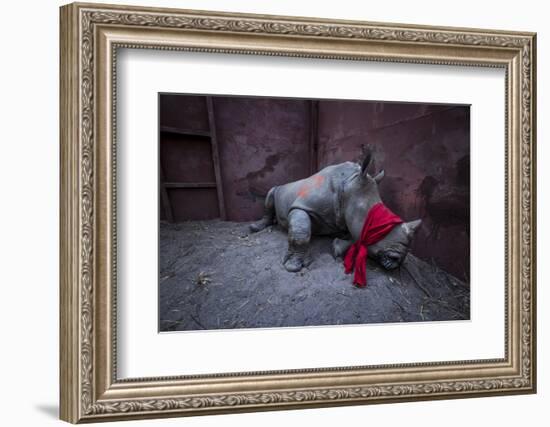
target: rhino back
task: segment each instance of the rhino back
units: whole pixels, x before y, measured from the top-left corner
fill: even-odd
[[[277,220],[280,225],[286,228],[288,227],[288,214],[293,209],[301,209],[307,212],[312,219],[313,233],[318,234],[329,234],[346,231],[339,214],[339,193],[343,182],[352,175],[358,172],[361,168],[358,164],[349,162],[328,166],[317,173],[307,178],[276,187],[274,196]]]

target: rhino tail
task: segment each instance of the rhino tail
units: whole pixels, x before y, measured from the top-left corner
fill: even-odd
[[[250,225],[250,232],[258,232],[273,224],[275,221],[275,199],[274,195],[276,187],[272,187],[267,194],[265,199],[264,206],[264,214],[262,219]]]

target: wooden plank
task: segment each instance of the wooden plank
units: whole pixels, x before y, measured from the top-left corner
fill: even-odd
[[[319,101],[309,101],[310,106],[309,111],[310,124],[309,135],[309,142],[310,164],[310,174],[313,174],[317,172],[319,167],[318,162],[318,131],[319,109]]]
[[[168,222],[173,223],[174,221],[173,213],[168,193],[166,189],[166,185],[164,181],[164,176],[162,166],[159,159],[159,174],[160,186],[159,184],[161,202]]]
[[[165,183],[164,184],[165,188],[180,188],[185,189],[206,188],[216,188],[217,186],[216,182],[167,182]]]
[[[160,126],[160,131],[162,132],[171,133],[189,136],[193,136],[206,137],[208,138],[212,136],[211,135],[209,131],[201,130],[188,129],[176,127],[164,126]]]
[[[207,96],[206,101],[208,113],[208,118],[211,138],[212,154],[216,181],[216,185],[218,200],[220,215],[221,220],[227,220],[226,214],[221,173],[216,131],[214,110],[212,98],[213,97]]]

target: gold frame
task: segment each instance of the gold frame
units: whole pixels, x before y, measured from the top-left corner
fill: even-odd
[[[536,271],[535,102],[535,67],[536,35],[532,33],[375,23],[91,4],[73,4],[61,7],[60,133],[61,137],[60,300],[60,350],[61,419],[74,423],[82,422],[296,408],[480,396],[536,392],[535,288]],[[116,380],[116,255],[115,116],[116,51],[120,47],[380,61],[497,67],[506,69],[506,212],[505,355],[504,359],[282,371],[123,380]]]

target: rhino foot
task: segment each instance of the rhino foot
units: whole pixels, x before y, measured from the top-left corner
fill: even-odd
[[[286,256],[283,264],[286,270],[290,272],[299,272],[305,265],[305,255],[300,253],[291,253]]]

